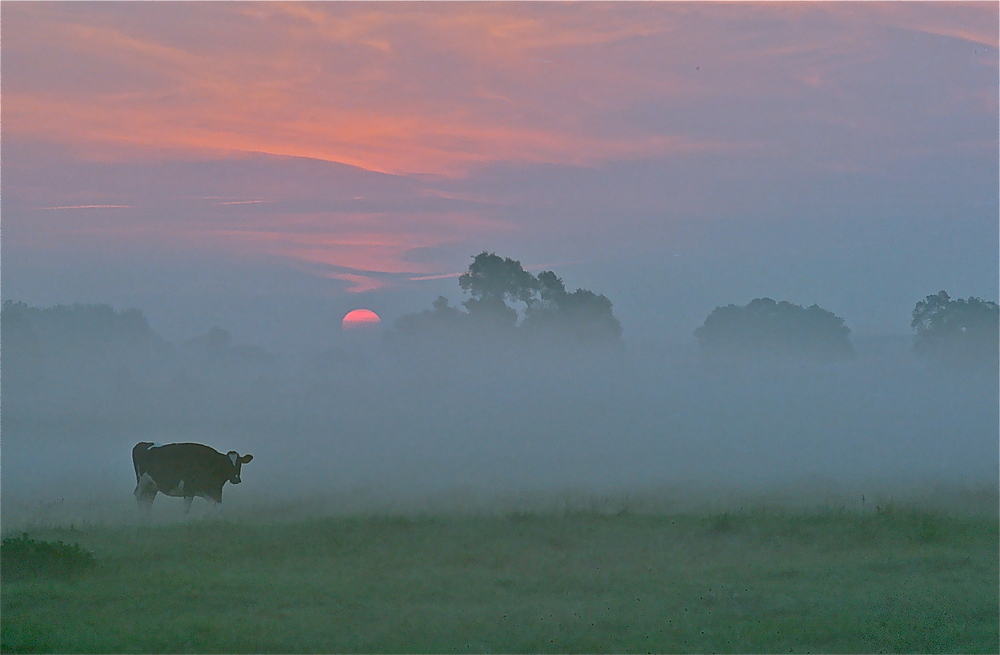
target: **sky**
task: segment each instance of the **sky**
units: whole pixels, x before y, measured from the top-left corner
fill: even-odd
[[[321,348],[336,341],[345,312],[360,307],[376,310],[388,327],[400,315],[427,308],[439,294],[462,301],[456,278],[483,249],[520,260],[529,271],[555,270],[570,289],[587,288],[610,297],[628,342],[688,340],[714,307],[765,296],[831,310],[858,335],[907,334],[914,303],[935,292],[998,299],[998,3],[354,3],[6,2],[0,7],[2,86],[0,129],[0,289],[4,298],[41,306],[85,301],[140,308],[164,337],[184,340],[220,325],[240,340],[269,347]]]

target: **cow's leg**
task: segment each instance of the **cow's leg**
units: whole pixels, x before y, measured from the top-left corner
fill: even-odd
[[[219,487],[206,495],[206,499],[213,501],[213,503],[215,510],[214,514],[216,518],[220,518],[222,510],[222,486],[225,484],[223,483]]]
[[[142,513],[147,516],[151,513],[151,509],[156,492],[153,493],[137,495],[137,503]]]
[[[134,495],[140,510],[147,518],[150,514],[153,501],[158,491],[155,485],[148,484],[144,480],[140,480],[137,485],[134,491]]]
[[[191,507],[194,497],[192,496],[184,496],[184,513],[187,514],[190,512]]]

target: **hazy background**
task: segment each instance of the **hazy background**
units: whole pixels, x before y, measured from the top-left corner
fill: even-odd
[[[622,489],[693,481],[911,480],[994,481],[998,472],[995,382],[930,372],[909,351],[909,315],[918,299],[945,288],[953,297],[998,296],[998,4],[950,3],[689,4],[685,3],[488,4],[374,3],[4,3],[2,7],[2,297],[38,307],[83,302],[139,309],[164,348],[59,373],[34,392],[3,376],[3,497],[47,495],[77,483],[131,491],[129,449],[137,440],[195,440],[256,454],[241,488],[226,496],[265,490],[397,487],[399,494],[472,484],[497,489],[592,486]],[[428,308],[437,295],[463,299],[455,279],[483,249],[518,259],[532,272],[553,268],[569,285],[608,295],[625,332],[615,353],[425,352],[426,346],[346,342],[339,321],[351,309],[364,306],[381,314],[385,333],[399,316]],[[700,366],[692,334],[714,307],[763,296],[826,308],[852,327],[857,359],[829,366],[712,371]],[[215,326],[230,332],[240,363],[215,364],[188,348]]]
[[[358,329],[342,334],[339,346],[301,358],[282,358],[234,340],[219,328],[177,345],[160,338],[138,313],[96,306],[39,311],[30,330],[6,307],[4,322],[3,502],[8,522],[133,518],[131,448],[136,441],[194,441],[254,454],[239,487],[226,487],[227,505],[250,516],[282,517],[314,504],[311,511],[397,511],[499,508],[649,510],[688,507],[693,496],[714,499],[776,493],[791,505],[842,504],[861,509],[866,493],[868,506],[946,491],[947,499],[996,487],[998,465],[997,373],[992,360],[978,367],[936,365],[915,355],[910,338],[856,339],[853,357],[832,360],[757,356],[707,359],[693,346],[627,346],[619,342],[585,343],[555,331],[550,340],[532,341],[488,331],[458,334],[437,327],[415,334],[398,330]],[[180,502],[161,497],[156,511],[179,518]]]

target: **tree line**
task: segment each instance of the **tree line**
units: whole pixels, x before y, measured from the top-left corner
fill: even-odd
[[[520,333],[527,341],[545,336],[556,342],[616,343],[621,339],[622,328],[607,297],[585,289],[568,292],[562,279],[549,270],[535,276],[524,270],[520,262],[485,251],[475,256],[467,271],[459,277],[459,287],[469,297],[460,304],[465,311],[450,305],[447,299],[440,295],[429,310],[401,317],[395,325],[403,335],[431,335],[452,338],[459,334]],[[764,297],[754,299],[745,305],[717,306],[694,333],[702,353],[711,358],[744,357],[790,357],[831,360],[851,357],[854,353],[850,337],[851,331],[844,319],[816,304],[808,307]],[[952,300],[944,290],[919,301],[913,309],[911,327],[916,334],[914,352],[932,362],[993,367],[997,366],[1000,312],[997,303],[976,298]]]
[[[485,251],[475,255],[467,271],[457,279],[466,299],[456,306],[440,295],[429,309],[399,318],[389,338],[403,343],[417,339],[473,344],[496,343],[574,344],[593,347],[620,344],[622,329],[608,297],[580,288],[570,292],[553,270],[532,275],[516,260]],[[107,305],[58,306],[42,309],[7,300],[2,307],[1,323],[5,372],[28,381],[54,362],[63,359],[101,359],[123,364],[127,353],[141,350],[166,356],[173,346],[155,334],[139,310],[129,309],[117,312]],[[710,358],[745,357],[788,357],[834,360],[853,356],[850,331],[843,318],[815,304],[810,307],[759,297],[742,306],[733,304],[716,307],[693,333],[703,354]],[[916,354],[937,364],[977,365],[992,368],[997,367],[1000,314],[997,303],[976,298],[953,299],[943,290],[916,303],[911,319]],[[183,344],[179,354],[200,361],[216,361],[227,376],[239,371],[249,378],[275,364],[263,350],[249,346],[232,346],[229,333],[214,327],[205,335]]]

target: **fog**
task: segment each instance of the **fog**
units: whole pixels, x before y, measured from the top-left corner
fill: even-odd
[[[94,306],[65,307],[60,315],[20,306],[37,317],[32,330],[6,315],[3,326],[2,509],[5,531],[27,523],[135,520],[131,448],[137,441],[202,443],[255,456],[244,468],[242,485],[225,487],[224,515],[269,518],[315,513],[530,509],[661,510],[689,508],[691,498],[729,498],[744,504],[751,495],[770,495],[792,504],[838,502],[857,507],[946,489],[972,491],[996,488],[998,469],[997,371],[933,368],[914,354],[910,336],[854,339],[854,356],[834,362],[762,357],[708,361],[693,342],[592,344],[557,338],[528,341],[500,333],[411,335],[391,326],[343,333],[337,347],[305,357],[278,357],[218,329],[180,344],[162,339],[141,313]],[[181,500],[159,496],[153,514],[164,521],[181,519]],[[209,502],[197,500],[194,515],[206,512]]]

